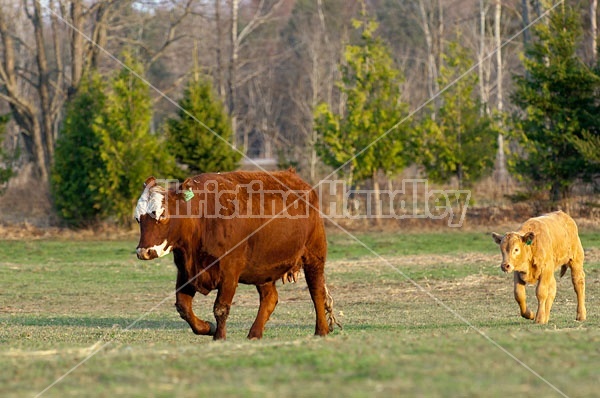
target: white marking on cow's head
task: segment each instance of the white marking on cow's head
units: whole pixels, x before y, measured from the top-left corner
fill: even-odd
[[[144,190],[138,201],[134,214],[135,219],[139,222],[141,220],[141,216],[145,215],[149,215],[158,221],[165,214],[164,199],[165,197],[163,188],[156,186],[147,186]]]
[[[164,256],[168,254],[172,251],[172,245],[169,241],[170,220],[166,206],[166,199],[168,192],[162,187],[156,184],[156,180],[152,177],[149,177],[144,185],[144,189],[138,201],[134,214],[137,221],[140,225],[140,239],[136,251],[138,259],[149,260]]]

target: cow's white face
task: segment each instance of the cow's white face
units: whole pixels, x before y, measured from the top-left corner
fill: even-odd
[[[171,252],[172,248],[168,241],[169,223],[168,212],[165,205],[165,197],[167,193],[162,187],[155,185],[155,178],[149,178],[146,182],[144,191],[138,201],[134,215],[136,220],[140,226],[140,239],[136,251],[138,259],[149,260],[167,255]]]
[[[502,257],[501,269],[505,272],[510,272],[514,271],[521,272],[527,272],[530,265],[531,251],[530,247],[535,237],[534,232],[529,232],[524,235],[514,232],[509,232],[503,236],[495,233],[492,234],[494,241],[500,246]]]

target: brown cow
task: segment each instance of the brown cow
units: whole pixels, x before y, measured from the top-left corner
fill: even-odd
[[[501,268],[505,273],[514,271],[514,296],[520,308],[521,316],[527,319],[535,319],[536,323],[544,324],[548,322],[551,308],[556,294],[556,283],[554,272],[561,266],[561,278],[565,273],[567,268],[571,268],[571,277],[577,297],[577,315],[576,320],[582,321],[586,319],[585,296],[585,276],[583,268],[584,252],[578,234],[578,229],[573,219],[561,210],[527,220],[517,232],[508,232],[504,236],[492,233],[494,240],[500,247],[502,254]],[[538,301],[537,315],[527,309],[525,286],[537,282],[536,294]]]
[[[176,286],[176,307],[182,318],[188,322],[195,334],[213,336],[215,340],[226,338],[226,322],[238,282],[256,285],[260,299],[258,314],[248,334],[249,339],[261,339],[265,325],[279,300],[275,284],[278,279],[295,281],[297,272],[303,269],[316,313],[316,335],[327,335],[336,323],[332,307],[333,302],[325,284],[324,268],[327,248],[324,226],[318,210],[318,198],[314,190],[292,171],[268,173],[242,171],[219,174],[202,174],[186,180],[177,188],[167,189],[158,185],[154,177],[147,178],[134,214],[141,230],[137,253],[139,259],[150,260],[173,252],[175,264],[178,270]],[[192,310],[192,299],[197,291],[205,295],[214,289],[219,290],[213,307],[217,325],[198,319]]]

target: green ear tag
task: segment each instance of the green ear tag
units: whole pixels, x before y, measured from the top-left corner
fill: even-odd
[[[194,192],[193,194],[192,188],[188,188],[190,189],[188,191],[184,191],[183,196],[184,194],[184,200],[187,202],[191,200],[194,196]]]
[[[526,243],[526,245],[530,246],[532,244],[532,240],[527,240]]]

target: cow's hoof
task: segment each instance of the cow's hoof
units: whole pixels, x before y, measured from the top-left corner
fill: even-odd
[[[208,335],[210,336],[214,336],[216,332],[216,324],[212,323],[213,322],[208,322],[210,329]]]
[[[533,320],[535,318],[535,314],[532,312],[528,310],[528,311],[520,315],[526,319]]]

